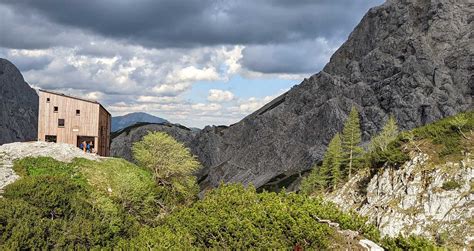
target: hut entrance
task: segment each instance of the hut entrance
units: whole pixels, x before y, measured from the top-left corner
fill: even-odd
[[[91,151],[96,147],[94,146],[93,145],[95,141],[95,137],[89,136],[77,136],[77,147],[80,148],[81,148],[81,144],[84,142],[86,142],[86,144],[90,144],[92,143]]]

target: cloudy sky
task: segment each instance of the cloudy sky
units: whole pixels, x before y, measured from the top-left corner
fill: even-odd
[[[0,57],[10,60],[21,70],[27,82],[34,87],[58,91],[97,100],[103,103],[113,115],[121,115],[132,112],[143,111],[175,122],[194,127],[235,123],[264,104],[309,76],[321,70],[332,54],[342,43],[369,8],[381,4],[382,0],[146,0],[0,0]]]

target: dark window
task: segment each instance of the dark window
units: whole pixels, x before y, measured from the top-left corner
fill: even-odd
[[[46,101],[48,104],[50,102],[50,98],[47,98]]]
[[[57,141],[57,136],[53,135],[46,135],[45,137],[45,141],[48,142],[52,142],[56,143]]]
[[[80,116],[80,110],[76,110],[76,116]]]
[[[54,106],[54,112],[58,112],[58,107],[56,106]]]
[[[58,119],[58,127],[64,127],[65,125],[65,119]]]

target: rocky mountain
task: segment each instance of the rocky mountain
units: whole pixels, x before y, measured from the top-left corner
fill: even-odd
[[[229,127],[206,127],[195,136],[189,146],[205,166],[199,174],[202,188],[217,186],[221,182],[236,182],[253,183],[257,188],[269,183],[290,185],[293,179],[321,160],[329,141],[337,131],[341,130],[352,105],[359,110],[364,142],[379,130],[389,115],[394,115],[401,129],[410,129],[473,108],[474,84],[473,70],[474,52],[473,18],[474,6],[467,1],[439,0],[423,1],[389,0],[383,5],[370,9],[350,35],[347,41],[336,51],[322,71],[312,76],[241,121]]]
[[[155,131],[165,132],[167,133],[186,146],[189,147],[191,146],[191,142],[195,136],[199,132],[180,125],[167,123],[158,124],[154,123],[137,123],[112,134],[111,149],[111,156],[122,157],[129,161],[133,161],[132,152],[131,148],[133,143],[138,141],[150,131],[157,132]]]
[[[131,113],[121,116],[117,116],[112,118],[112,123],[111,128],[113,132],[115,132],[127,127],[141,122],[152,123],[169,123],[168,121],[162,118],[154,116],[150,114],[142,112],[133,112],[135,113]]]
[[[312,76],[241,121],[227,128],[206,127],[193,141],[193,150],[206,167],[201,174],[204,179],[202,186],[214,187],[222,181],[252,183],[258,188],[275,177],[288,177],[307,169],[320,160],[331,137],[341,129],[351,107],[355,106],[361,114],[361,122],[364,141],[378,131],[390,114],[394,115],[402,129],[412,128],[473,108],[474,82],[473,70],[474,50],[473,20],[474,6],[466,1],[438,0],[424,1],[390,0],[384,4],[369,10],[347,40],[335,53],[321,72]]]
[[[5,59],[0,58],[0,145],[11,142],[37,140],[38,108],[38,96],[34,89],[33,89],[25,82],[21,73],[12,63]]]

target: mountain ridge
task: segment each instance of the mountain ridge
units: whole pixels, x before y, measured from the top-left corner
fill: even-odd
[[[206,167],[199,173],[203,178],[203,187],[215,187],[221,182],[242,182],[260,187],[273,178],[284,173],[295,174],[308,169],[320,160],[331,137],[341,129],[351,107],[355,106],[360,111],[363,140],[366,141],[379,130],[389,115],[394,115],[402,129],[410,129],[473,108],[472,93],[474,82],[472,67],[473,46],[470,14],[474,7],[464,2],[441,0],[415,2],[398,0],[389,1],[368,11],[346,41],[334,54],[321,72],[312,76],[239,122],[226,129],[206,127],[194,139],[192,149]]]
[[[165,119],[156,116],[143,112],[132,112],[134,113],[129,113],[125,115],[112,117],[112,132],[116,132],[122,129],[140,122],[155,123],[169,123],[169,121]]]

